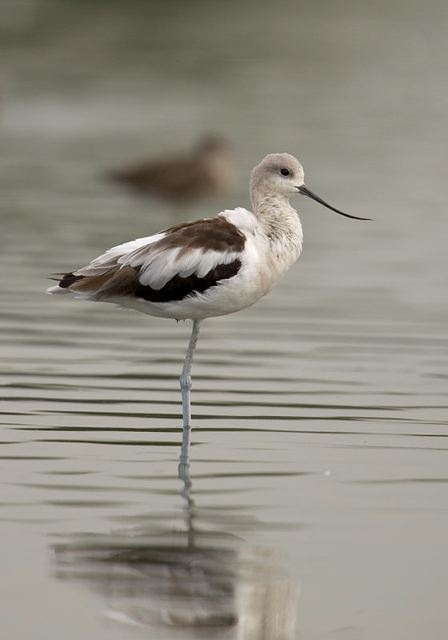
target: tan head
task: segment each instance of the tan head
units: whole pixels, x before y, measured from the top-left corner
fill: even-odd
[[[255,211],[259,203],[268,199],[281,199],[288,200],[292,195],[301,194],[313,199],[329,209],[349,218],[364,220],[368,219],[350,215],[339,210],[330,205],[308,189],[304,183],[304,171],[302,166],[295,157],[287,153],[275,153],[266,155],[263,159],[252,171],[250,185],[251,200]]]
[[[304,172],[302,166],[295,157],[287,153],[267,154],[263,159],[253,170],[251,176],[251,195],[254,203],[261,197],[272,196],[283,196],[287,198],[294,194],[298,193],[298,189],[304,184]]]

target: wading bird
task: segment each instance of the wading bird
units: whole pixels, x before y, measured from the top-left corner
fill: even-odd
[[[234,177],[234,153],[230,143],[220,136],[210,134],[200,139],[197,145],[188,153],[179,153],[152,159],[138,163],[126,168],[111,171],[108,175],[109,179],[125,186],[138,193],[156,196],[174,205],[183,205],[195,202],[206,197],[216,196],[229,190],[233,183]]]
[[[193,320],[193,327],[180,379],[182,397],[183,427],[182,455],[184,460],[188,460],[191,417],[190,405],[191,367],[201,321],[206,318],[228,314],[244,309],[266,295],[298,258],[302,249],[303,234],[299,216],[288,200],[292,195],[303,194],[345,217],[361,220],[367,219],[347,214],[333,207],[305,187],[303,168],[296,158],[286,153],[268,154],[251,172],[250,191],[253,212],[240,208],[224,211],[216,216],[174,226],[151,236],[124,243],[110,249],[86,266],[63,276],[57,285],[47,289],[50,294],[73,294],[77,297],[116,304],[156,316],[178,320]]]

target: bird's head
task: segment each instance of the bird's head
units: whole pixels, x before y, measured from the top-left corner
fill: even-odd
[[[333,207],[308,189],[305,185],[303,167],[295,157],[287,153],[275,153],[266,155],[263,159],[253,170],[251,176],[251,197],[255,207],[257,202],[267,197],[279,197],[288,199],[293,195],[302,194],[316,201],[329,209],[346,217],[362,220],[368,220],[368,218],[362,218],[345,213]]]

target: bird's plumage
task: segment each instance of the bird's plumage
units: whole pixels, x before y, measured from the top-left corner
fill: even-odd
[[[196,319],[229,313],[244,308],[266,293],[285,270],[286,264],[274,273],[269,266],[271,258],[269,240],[262,231],[254,214],[242,208],[225,211],[216,216],[174,226],[152,236],[142,238],[113,247],[84,267],[64,275],[56,286],[49,289],[49,293],[71,293],[76,296],[98,301],[118,303],[122,306],[135,308],[148,314],[179,319],[192,318]],[[299,219],[294,214],[293,221],[297,224]]]

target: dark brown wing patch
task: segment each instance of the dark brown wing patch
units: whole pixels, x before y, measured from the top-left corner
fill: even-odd
[[[175,226],[168,229],[166,237],[159,241],[158,246],[165,248],[174,248],[180,246],[179,258],[184,255],[191,249],[198,249],[211,250],[221,252],[229,251],[236,252],[242,252],[245,244],[245,235],[233,224],[221,217],[215,217]]]
[[[89,276],[75,275],[71,273],[65,274],[59,283],[60,288],[70,288],[71,291],[79,293],[94,294],[95,299],[99,300],[112,296],[121,296],[134,295],[138,276],[138,269],[130,267],[126,267],[116,270],[112,270],[104,274],[96,276]]]
[[[210,251],[225,254],[229,252],[242,254],[245,244],[246,237],[236,226],[221,217],[216,217],[177,225],[165,230],[166,236],[157,242],[154,246],[154,250],[163,252],[174,249],[179,249],[177,256],[178,261],[191,251],[199,249],[205,252]],[[198,293],[202,293],[216,285],[221,281],[236,276],[241,266],[241,259],[236,259],[231,262],[218,264],[203,277],[199,277],[195,274],[185,277],[177,275],[170,280],[160,289],[154,289],[149,286],[138,283],[135,293],[137,297],[153,302],[165,302],[178,301]]]
[[[207,218],[187,223],[183,223],[164,230],[165,237],[150,246],[149,251],[161,252],[172,249],[179,249],[177,256],[178,261],[191,250],[201,249],[205,252],[209,250],[224,253],[229,251],[239,253],[244,249],[246,237],[237,227],[222,217]],[[148,252],[148,247],[144,246],[133,252],[134,258],[143,258]]]

